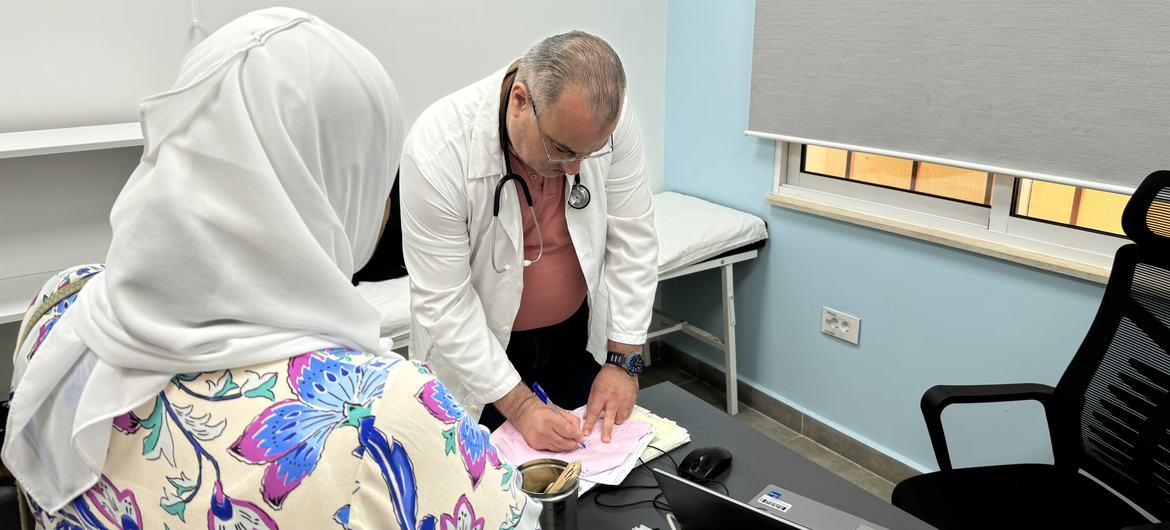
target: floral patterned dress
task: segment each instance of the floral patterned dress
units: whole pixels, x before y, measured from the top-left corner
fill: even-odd
[[[424,364],[336,348],[303,353],[286,360],[222,371],[175,375],[164,392],[114,421],[106,463],[98,483],[58,513],[49,513],[30,502],[37,529],[155,529],[206,528],[210,530],[311,529],[494,530],[536,528],[540,506],[520,491],[519,473],[491,445],[487,431],[466,417],[464,410]],[[40,318],[15,354],[18,377],[77,295],[71,295]],[[92,265],[66,270],[48,281],[33,301],[35,306],[72,282],[103,272],[103,266]]]

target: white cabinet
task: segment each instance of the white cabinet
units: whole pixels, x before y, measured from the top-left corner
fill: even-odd
[[[20,321],[37,288],[52,274],[69,266],[103,261],[110,242],[109,212],[114,200],[141,157],[142,134],[138,123],[118,124],[0,133],[0,324]]]

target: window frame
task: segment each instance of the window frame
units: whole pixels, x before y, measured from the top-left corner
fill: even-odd
[[[1097,234],[1109,238],[1122,240],[1126,242],[1130,241],[1123,235],[1117,234],[1089,227],[1072,225],[1071,223],[1063,223],[1016,213],[1018,202],[1020,198],[1023,185],[1022,180],[1028,180],[1030,179],[1014,178],[1013,180],[1011,202],[1009,214],[1011,218],[1024,220],[1028,222],[1023,224],[1023,226],[1044,225],[1056,227],[1060,229],[1073,229],[1084,233]],[[1073,208],[1077,208],[1075,201]],[[1090,238],[1090,242],[1097,238]],[[1040,235],[1046,232],[1040,231]],[[1034,182],[1039,182],[1033,179]]]
[[[789,160],[786,184],[818,191],[824,193],[857,199],[906,210],[949,219],[978,226],[987,226],[990,208],[972,204],[885,186],[810,173],[801,171],[804,144],[788,143],[785,149]]]
[[[998,172],[993,173],[992,203],[989,207],[856,181],[801,172],[803,143],[776,140],[773,194],[775,198],[794,197],[805,202],[822,203],[828,208],[853,208],[863,216],[872,216],[903,224],[915,225],[932,235],[920,238],[1054,271],[1104,282],[1117,248],[1130,242],[1127,238],[1085,229],[1032,219],[1013,214],[1017,181],[1025,177]],[[1070,261],[1096,273],[1069,272],[1066,265]],[[987,249],[971,248],[973,240],[984,243]],[[1037,255],[1051,257],[1051,266],[1047,266]],[[855,220],[859,224],[870,224]]]

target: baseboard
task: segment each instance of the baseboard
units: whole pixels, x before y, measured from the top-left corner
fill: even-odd
[[[895,484],[907,478],[920,474],[919,470],[809,415],[741,379],[737,382],[739,400],[746,405]],[[689,353],[683,351],[663,341],[657,341],[659,358],[692,375],[698,380],[718,389],[726,387],[724,371]]]

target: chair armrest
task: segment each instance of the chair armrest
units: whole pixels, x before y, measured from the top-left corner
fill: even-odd
[[[932,387],[925,392],[921,400],[921,408],[935,454],[940,470],[951,470],[952,466],[947,446],[941,418],[943,409],[952,404],[986,403],[1031,400],[1037,401],[1044,405],[1047,416],[1051,418],[1050,406],[1053,389],[1050,385],[1022,383],[1020,384],[973,385],[939,385]]]

